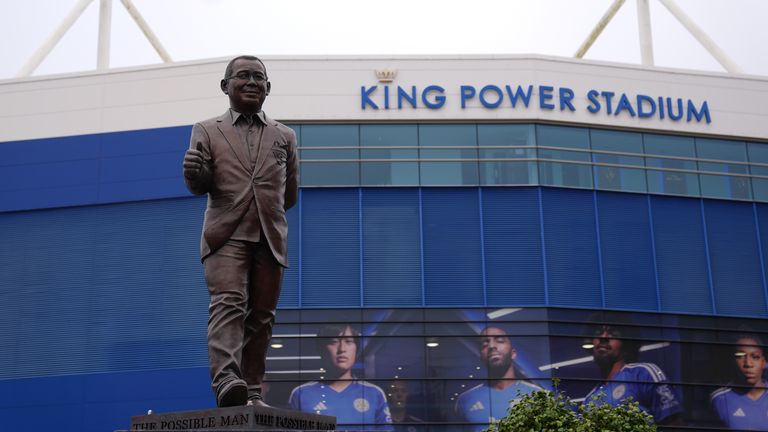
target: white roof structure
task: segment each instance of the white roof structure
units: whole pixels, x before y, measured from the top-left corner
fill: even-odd
[[[274,89],[266,101],[265,111],[277,120],[302,122],[541,121],[763,140],[768,139],[768,78],[720,73],[703,73],[642,66],[530,55],[510,56],[334,56],[264,57]],[[32,78],[0,82],[0,142],[7,141],[187,125],[222,113],[229,105],[218,87],[228,58],[165,65]]]
[[[743,69],[678,5],[677,0],[633,0],[636,6],[637,32],[642,64],[646,66],[654,66],[654,49],[650,7],[651,1],[664,8],[680,27],[696,40],[701,47],[727,71],[733,73],[744,73]],[[69,11],[64,15],[58,25],[52,28],[51,33],[31,55],[17,73],[17,77],[30,76],[46,58],[95,0],[77,0]],[[114,0],[98,0],[98,37],[96,69],[103,70],[110,68],[110,59],[112,35],[112,14]],[[144,17],[133,0],[120,0],[120,3],[162,61],[166,63],[172,62],[172,58]],[[611,0],[610,5],[575,52],[574,58],[583,58],[625,4],[627,0]],[[231,2],[222,2],[218,7],[224,9],[238,5]],[[484,7],[480,7],[478,13],[482,12]],[[744,14],[750,12],[743,9]]]

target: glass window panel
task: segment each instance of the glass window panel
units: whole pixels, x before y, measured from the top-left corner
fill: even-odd
[[[355,430],[376,430],[381,431],[392,430],[392,426],[389,423],[393,422],[392,415],[392,402],[400,402],[400,406],[407,409],[415,408],[409,402],[416,402],[415,397],[419,397],[417,393],[419,386],[415,385],[411,386],[411,382],[404,380],[366,380],[366,386],[360,388],[360,396],[369,402],[369,409],[365,411],[363,416],[365,427],[361,428],[355,428]],[[359,410],[351,403],[349,409],[354,412]],[[401,420],[405,422],[412,422],[406,419]],[[411,391],[415,392],[411,397]],[[383,391],[383,399],[381,394]],[[353,428],[346,428],[350,430]]]
[[[600,151],[611,152],[634,153],[643,154],[642,135],[638,133],[600,130],[591,130],[590,134],[593,153],[592,158],[595,163],[625,166],[644,166],[644,157],[596,153]],[[594,166],[596,188],[604,190],[617,190],[637,192],[647,192],[645,170],[619,167],[620,166]]]
[[[688,173],[683,170],[697,171],[697,166],[695,159],[694,138],[685,137],[649,134],[643,136],[645,152],[649,157],[646,157],[646,166],[662,168],[664,170],[648,170],[647,174],[648,180],[648,192],[652,193],[699,196],[699,187],[698,176],[693,173]],[[667,156],[671,158],[655,158],[650,155]],[[689,158],[688,160],[676,158]]]
[[[485,322],[475,322],[467,321],[465,322],[429,322],[425,323],[425,334],[433,337],[460,336],[473,337],[477,334],[474,328],[482,328],[485,326]]]
[[[762,143],[748,142],[748,151],[749,161],[755,163],[768,164],[768,143]]]
[[[491,400],[491,391],[487,380],[469,379],[464,380],[449,382],[445,385],[446,398],[454,404],[453,411],[454,420],[463,423],[469,423],[462,428],[456,430],[469,431],[481,431],[485,429],[491,418],[494,406]]]
[[[752,184],[755,201],[759,201],[768,202],[768,179],[752,178]],[[764,173],[760,175],[765,175]]]
[[[589,150],[589,129],[585,128],[579,128],[562,126],[540,125],[536,125],[537,135],[537,140],[538,146],[544,146],[564,148]]]
[[[486,160],[479,163],[481,184],[509,185],[538,184],[537,166],[535,161],[516,161],[508,159],[535,159],[536,155],[535,142],[535,129],[533,125],[511,124],[479,124],[478,130],[479,157]],[[498,161],[487,161],[487,159],[498,159]],[[509,148],[511,147],[531,147],[529,148]]]
[[[701,190],[702,196],[721,198],[751,199],[751,194],[749,177],[700,174]],[[700,159],[710,159],[740,162],[746,162],[746,144],[741,141],[734,141],[696,138],[696,146],[697,154]],[[711,162],[699,162],[699,169],[703,171],[744,174],[748,174],[748,168],[746,164],[735,164]]]
[[[321,351],[323,344],[316,336],[320,326],[316,325],[302,325],[301,330],[299,334],[306,337],[296,337],[291,339],[291,343],[298,343],[300,355],[299,364],[299,372],[298,376],[290,376],[290,378],[297,378],[303,381],[312,381],[317,380],[324,375],[323,371],[325,367],[322,357],[324,355]]]
[[[476,125],[457,125],[419,125],[419,139],[421,163],[421,185],[478,185],[477,144]],[[440,161],[430,162],[429,159],[448,159],[451,161]]]
[[[736,319],[725,317],[716,317],[717,327],[724,330],[735,331],[739,333],[743,332],[745,326],[750,328],[757,332],[768,333],[768,321],[762,319],[758,319],[736,318]]]
[[[369,309],[364,309],[362,318],[364,322],[370,322],[391,323],[395,326],[403,325],[404,329],[409,329],[418,326],[423,326],[424,319],[424,310],[415,308],[411,309],[377,309],[371,308]],[[411,330],[406,330],[407,333],[396,333],[399,335],[412,335]],[[403,324],[408,323],[407,327]]]
[[[300,380],[292,380],[287,376],[283,375],[275,376],[270,376],[268,371],[264,381],[262,384],[262,395],[265,401],[271,406],[282,409],[292,409],[290,405],[290,396],[293,390],[306,383]],[[302,405],[298,399],[294,402],[299,406]],[[312,407],[302,407],[300,408],[309,410]],[[264,393],[265,387],[267,391]]]
[[[417,158],[418,160],[418,129],[416,125],[361,125],[360,130],[362,168],[361,179],[363,185],[419,185]],[[392,160],[392,162],[364,162],[371,159],[380,159]],[[410,162],[394,162],[399,159],[410,160]],[[392,147],[412,147],[410,148],[394,148]]]
[[[560,162],[553,162],[539,161],[540,184],[544,185],[561,186],[568,186],[586,188],[592,188],[592,177],[589,164]],[[542,159],[550,158],[559,160],[572,159],[575,157],[569,157],[563,158],[550,153],[551,154],[539,154]],[[589,154],[583,154],[584,157],[589,158]]]
[[[375,337],[367,337],[364,353],[365,373],[362,377],[369,379],[385,379],[389,380],[421,378],[425,376],[424,359],[426,347],[422,336],[399,337],[389,336],[377,336]]]
[[[750,173],[754,176],[764,176],[767,178],[752,178],[753,195],[755,200],[762,201],[768,201],[768,143],[756,143],[750,142],[748,145],[748,158],[751,163],[750,168]],[[764,166],[754,164],[765,164]]]
[[[397,425],[395,431],[427,431],[427,426],[423,424],[428,418],[428,414],[430,410],[430,406],[427,401],[427,387],[424,381],[415,379],[396,379],[388,382],[384,381],[379,384],[386,393],[393,423]]]
[[[300,324],[276,324],[267,354],[266,361],[266,378],[270,380],[280,380],[297,379],[301,378],[301,363],[302,357],[300,331]],[[287,394],[285,399],[287,402]]]
[[[301,320],[305,323],[311,322],[316,323],[327,323],[331,324],[341,322],[355,324],[362,322],[362,309],[345,309],[343,315],[343,319],[340,319],[337,309],[301,309]]]
[[[751,199],[750,181],[748,177],[740,177],[719,175],[701,174],[700,178],[702,193],[702,197],[722,198]],[[712,169],[714,164],[700,163],[700,169],[703,171],[719,171],[716,169]]]
[[[428,308],[424,310],[424,318],[426,322],[457,322],[462,323],[468,321],[479,321],[483,319],[481,312],[473,316],[471,315],[472,311],[478,311],[478,309],[462,309],[440,308]],[[470,319],[465,318],[468,315],[473,317]]]
[[[712,159],[728,161],[747,162],[746,147],[744,141],[723,140],[696,138],[696,149],[698,157],[702,159]]]
[[[302,125],[302,136],[300,157],[301,165],[301,185],[315,185],[334,186],[359,185],[359,133],[357,125]],[[322,162],[327,160],[333,162]]]
[[[455,409],[456,405],[457,393],[460,394],[460,384],[454,379],[431,379],[424,382],[424,386],[426,391],[425,397],[427,408],[425,420],[436,423],[439,422],[448,422],[452,423],[460,421],[457,417]],[[451,427],[442,426],[432,427],[432,431],[444,430],[453,432],[462,431],[471,431],[476,429],[472,428]],[[467,380],[465,385],[477,385],[481,381],[471,381]]]
[[[476,374],[482,369],[475,369],[481,366],[476,340],[476,336],[466,336],[456,337],[448,336],[436,337],[429,335],[421,340],[425,344],[426,364],[426,369],[429,375],[436,378],[459,376],[463,377],[472,374]]]
[[[374,325],[370,325],[371,330],[379,335],[396,336],[400,337],[409,336],[422,336],[424,333],[424,323],[416,322],[418,323],[392,323],[382,322]]]
[[[285,309],[281,308],[281,313],[276,318],[276,326],[284,324],[293,324],[300,323],[300,315],[299,310],[293,309]],[[275,331],[278,329],[275,327]]]
[[[539,158],[557,160],[558,162],[539,161],[540,184],[544,185],[565,186],[592,188],[593,186],[589,149],[589,130],[585,128],[577,128],[557,126],[536,125],[537,145],[541,147],[555,147],[564,149],[538,149]],[[560,162],[558,161],[573,161],[577,163]]]

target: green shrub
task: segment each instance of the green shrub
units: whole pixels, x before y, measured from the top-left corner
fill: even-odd
[[[556,388],[560,382],[555,378],[555,392],[539,391],[521,396],[509,410],[507,415],[489,427],[486,431],[493,432],[655,432],[656,428],[650,415],[640,409],[637,402],[630,401],[615,407],[603,402],[604,394],[593,396],[589,402],[583,405],[573,402]]]

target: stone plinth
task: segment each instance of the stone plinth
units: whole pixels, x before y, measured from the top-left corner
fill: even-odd
[[[191,432],[242,431],[290,431],[321,431],[336,430],[336,417],[272,408],[245,406],[238,407],[220,408],[204,410],[132,416],[130,431],[187,431]]]

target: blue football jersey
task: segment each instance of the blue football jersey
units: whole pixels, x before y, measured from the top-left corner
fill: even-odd
[[[658,423],[668,417],[683,412],[682,398],[678,389],[672,388],[666,383],[666,377],[663,371],[656,365],[652,363],[629,363],[622,368],[611,381],[602,384],[592,389],[584,400],[585,404],[592,401],[592,396],[600,392],[605,392],[604,402],[617,407],[631,397],[633,402],[639,402],[639,408],[653,416],[654,420]]]
[[[480,384],[462,393],[458,398],[455,409],[459,420],[465,422],[483,424],[470,427],[474,430],[481,431],[485,429],[487,424],[498,420],[506,415],[509,409],[520,396],[544,389],[530,382],[519,380],[512,385],[500,391],[485,384]]]
[[[738,392],[726,387],[727,388],[721,388],[712,393],[710,398],[713,409],[726,426],[733,429],[768,431],[768,390],[764,391],[762,395],[757,400],[753,400],[743,393]],[[764,382],[764,386],[768,384]]]
[[[385,394],[379,387],[364,381],[353,381],[339,393],[324,382],[310,382],[295,388],[289,398],[289,403],[292,408],[300,411],[337,417],[337,425],[359,425],[351,429],[361,429],[360,425],[388,425],[392,423],[390,413]],[[390,426],[376,426],[372,429],[381,430],[393,430]]]

